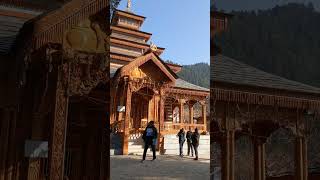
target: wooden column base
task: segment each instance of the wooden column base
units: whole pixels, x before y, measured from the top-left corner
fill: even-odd
[[[308,178],[308,168],[307,153],[307,149],[306,138],[304,137],[297,137],[296,140],[296,176],[295,174],[296,180],[307,180]]]

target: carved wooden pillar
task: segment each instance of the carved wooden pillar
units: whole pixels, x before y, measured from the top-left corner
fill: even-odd
[[[195,105],[191,104],[189,106],[189,112],[190,120],[190,124],[193,125],[194,123],[193,116],[194,118],[194,110],[193,106]]]
[[[295,162],[296,172],[296,176],[295,174],[296,180],[307,180],[308,178],[308,169],[307,152],[307,147],[306,138],[304,137],[296,137],[296,147],[295,156],[296,164]]]
[[[116,106],[115,109],[116,107],[115,111],[116,109],[117,119],[118,121],[122,121],[123,119],[123,112],[117,112],[117,108],[118,104],[120,106],[125,106],[125,98],[127,91],[124,86],[121,93],[121,91],[118,93],[121,95],[117,95],[117,97],[115,105]],[[124,132],[124,129],[123,130]]]
[[[234,180],[235,178],[234,174],[235,168],[234,170],[235,162],[235,131],[233,126],[232,125],[231,121],[233,120],[230,115],[230,108],[231,108],[229,104],[226,104],[225,107],[224,111],[224,116],[222,120],[222,127],[224,132],[222,132],[221,154],[221,158],[222,162],[221,161],[222,171],[221,169],[222,175],[222,180]]]
[[[164,112],[165,114],[164,110],[165,102],[166,97],[164,96],[164,92],[162,89],[160,92],[160,96],[159,107],[160,105],[159,109],[160,107],[159,117],[160,127],[159,132],[164,129]]]
[[[179,102],[179,120],[180,124],[184,123],[184,108],[185,100],[184,99],[180,99]]]
[[[201,101],[200,103],[202,107],[202,114],[204,127],[204,131],[207,131],[207,124],[206,109],[206,102],[205,101]]]
[[[224,134],[222,143],[221,147],[222,147],[221,152],[222,164],[221,176],[222,174],[222,180],[234,180],[234,168],[235,160],[234,156],[235,148],[235,132],[231,130],[227,130]]]
[[[69,80],[70,71],[69,70],[69,65],[65,64],[58,68],[57,76],[58,76],[57,80],[55,96],[54,116],[52,125],[50,150],[49,151],[49,180],[62,180],[64,173],[64,156],[65,152],[66,130],[67,125],[68,105],[69,100],[68,95],[67,84]]]
[[[265,145],[266,139],[259,138],[255,138],[254,141],[254,174],[255,180],[264,180],[266,179],[265,172],[266,171],[265,166]]]
[[[110,108],[109,106],[110,112],[110,124],[115,122],[117,110],[117,102],[116,100],[117,96],[117,92],[114,86],[111,85],[110,88]],[[114,83],[112,82],[112,80],[110,84]]]
[[[132,94],[130,86],[130,84],[127,84],[126,91],[126,98],[125,115],[124,129],[123,144],[123,155],[127,155],[128,153],[128,143],[130,130],[129,127],[130,120],[131,108],[131,100]]]

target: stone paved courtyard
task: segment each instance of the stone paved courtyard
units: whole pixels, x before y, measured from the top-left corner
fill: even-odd
[[[201,158],[200,157],[198,161],[194,161],[191,157],[187,157],[181,158],[179,156],[163,155],[158,155],[156,161],[151,161],[152,156],[148,155],[146,160],[142,164],[140,161],[142,158],[142,156],[131,155],[127,156],[123,156],[118,155],[118,156],[110,156],[111,163],[110,161],[111,169],[110,167],[111,175],[111,180],[198,180],[205,180],[209,179],[209,172],[210,164],[209,158]]]

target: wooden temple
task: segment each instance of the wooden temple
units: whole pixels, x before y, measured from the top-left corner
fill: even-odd
[[[109,0],[73,0],[67,1],[43,0],[1,0],[0,5],[0,84],[0,176],[0,180],[37,180],[48,179],[52,180],[75,179],[109,179],[109,121],[108,117],[110,97],[109,48],[108,39],[110,23]]]
[[[0,180],[26,179],[30,180],[47,179],[53,180],[72,179],[107,179],[109,175],[109,152],[110,126],[118,125],[124,154],[128,153],[128,138],[140,132],[149,120],[154,120],[160,133],[159,140],[159,148],[163,140],[163,135],[170,133],[176,133],[180,128],[191,129],[197,128],[203,131],[207,131],[207,107],[206,100],[209,94],[209,90],[189,83],[179,78],[176,73],[181,70],[181,66],[167,63],[161,60],[160,56],[164,49],[148,44],[151,34],[139,30],[145,18],[131,12],[116,10],[110,20],[110,5],[108,0],[72,0],[68,1],[58,0],[2,0],[0,4],[0,84]]]
[[[122,142],[122,154],[126,154],[130,153],[128,139],[140,137],[146,126],[149,121],[155,121],[156,126],[160,134],[158,143],[158,149],[163,151],[164,135],[169,134],[176,134],[182,127],[186,130],[198,128],[202,132],[207,132],[207,106],[209,93],[209,89],[203,88],[185,81],[178,77],[177,73],[181,70],[181,66],[163,61],[160,57],[165,48],[157,47],[155,44],[149,43],[152,34],[141,31],[141,27],[146,18],[129,11],[115,10],[113,14],[111,22],[110,51],[110,75],[111,79],[110,83],[111,99],[110,121],[111,127],[116,127],[118,134],[121,134]]]
[[[266,177],[267,167],[266,141],[273,133],[281,128],[286,129],[292,133],[294,138],[294,173],[286,177],[278,177],[278,179],[287,179],[305,180],[309,179],[307,147],[307,138],[309,130],[310,118],[319,118],[320,108],[320,89],[307,85],[280,77],[260,70],[223,55],[223,51],[217,51],[211,48],[211,79],[210,98],[211,124],[210,128],[211,140],[211,152],[215,151],[213,144],[218,144],[221,153],[221,157],[211,157],[211,169],[213,173],[213,166],[219,162],[221,177],[222,180],[234,180],[236,176],[235,159],[235,142],[244,135],[250,138],[253,146],[253,164],[252,168],[254,172],[251,177],[256,180],[272,179],[275,177]],[[221,13],[212,12],[211,16],[216,25],[218,29],[222,30],[226,27],[227,19],[232,16]],[[219,31],[213,30],[212,38]],[[210,48],[218,47],[218,44]]]

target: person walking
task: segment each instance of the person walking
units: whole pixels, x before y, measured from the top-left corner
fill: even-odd
[[[151,146],[153,153],[153,160],[157,159],[156,158],[155,146],[156,144],[158,133],[156,127],[154,125],[154,121],[150,121],[147,126],[143,134],[142,139],[144,140],[145,144],[144,149],[142,163],[145,160],[147,151],[149,147],[150,146]]]
[[[196,156],[194,160],[198,160],[198,149],[200,137],[200,133],[199,135],[198,130],[197,127],[192,135],[192,144],[195,152],[195,156]]]
[[[180,154],[179,154],[182,158],[183,156],[183,145],[185,141],[185,133],[183,128],[181,129],[180,129],[179,133],[177,135],[179,138],[179,150]]]
[[[188,148],[187,155],[190,156],[190,149],[191,151],[191,155],[193,158],[193,151],[192,138],[192,134],[191,129],[190,127],[186,134],[187,144]]]

